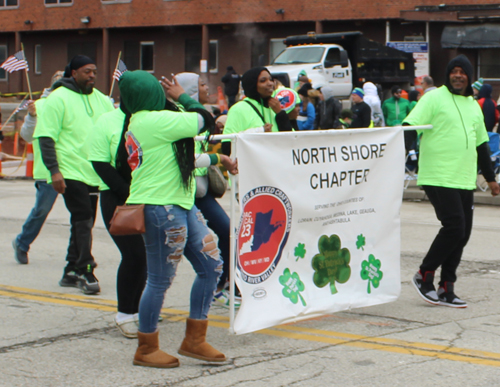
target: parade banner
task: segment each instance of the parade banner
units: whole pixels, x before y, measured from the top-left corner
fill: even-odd
[[[236,243],[236,282],[242,294],[242,303],[234,322],[234,333],[242,334],[285,323],[294,322],[339,311],[385,303],[396,300],[400,292],[400,212],[403,190],[404,166],[404,143],[402,127],[253,134],[240,134],[236,141],[239,172],[239,202],[241,214]]]

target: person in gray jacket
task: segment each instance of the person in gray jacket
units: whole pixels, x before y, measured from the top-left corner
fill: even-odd
[[[21,128],[20,135],[27,143],[33,142],[34,162],[33,176],[35,180],[36,195],[35,204],[24,224],[21,231],[12,242],[14,250],[14,258],[20,264],[29,264],[28,252],[31,244],[39,234],[43,225],[57,198],[58,194],[47,181],[49,173],[42,162],[38,140],[32,138],[36,127],[38,114],[40,114],[45,99],[51,92],[52,88],[45,88],[40,99],[36,101],[30,101],[28,105],[28,113]],[[62,77],[63,71],[57,71],[53,76],[51,80],[51,86]]]
[[[317,108],[316,115],[315,129],[331,129],[336,128],[339,124],[340,113],[342,107],[340,102],[334,96],[334,92],[332,86],[324,86],[320,88],[319,101]]]

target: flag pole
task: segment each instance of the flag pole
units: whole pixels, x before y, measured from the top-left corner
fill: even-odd
[[[28,96],[28,93],[23,99],[21,102],[11,114],[3,125],[4,128],[8,123],[9,123],[11,119],[15,114],[16,113],[18,108],[21,106],[24,101]]]
[[[32,100],[32,94],[30,82],[28,72],[28,68],[25,68],[25,71],[27,82],[29,92],[30,100]],[[26,60],[26,59],[24,51],[24,46],[22,42],[21,45],[21,49],[23,53],[23,59]]]
[[[112,94],[114,87],[115,81],[114,74],[119,65],[119,63],[121,56],[121,52],[120,50],[118,57],[115,68],[115,72],[114,70],[112,78],[112,83],[109,95],[110,98],[112,95]]]

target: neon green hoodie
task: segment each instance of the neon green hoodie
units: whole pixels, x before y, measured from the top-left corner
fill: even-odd
[[[426,185],[469,190],[475,189],[477,176],[477,147],[488,140],[481,109],[478,103],[470,96],[463,96],[451,93],[445,85],[430,93],[426,93],[404,121],[411,125],[422,125],[433,124],[433,129],[416,131],[421,135],[419,155],[418,185]]]

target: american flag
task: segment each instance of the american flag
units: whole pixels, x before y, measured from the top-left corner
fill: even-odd
[[[15,114],[22,110],[23,110],[27,109],[28,105],[31,101],[32,100],[27,99],[25,101],[24,99],[21,103],[12,114]]]
[[[115,70],[113,76],[113,78],[117,81],[119,81],[123,73],[127,71],[127,68],[124,62],[120,59],[118,65]]]
[[[7,58],[7,60],[0,65],[0,67],[4,69],[10,73],[20,70],[25,69],[29,71],[28,63],[27,62],[24,56],[23,50],[19,51],[13,55]]]

